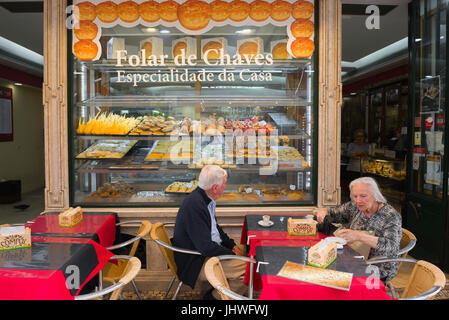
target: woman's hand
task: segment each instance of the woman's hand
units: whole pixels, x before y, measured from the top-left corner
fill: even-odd
[[[313,215],[317,217],[317,219],[318,223],[322,224],[325,218],[328,214],[328,212],[326,208],[318,208],[313,210]]]
[[[348,229],[341,229],[343,230],[339,230],[337,236],[342,238],[349,242],[360,241],[362,240],[363,234],[362,232],[354,230]]]

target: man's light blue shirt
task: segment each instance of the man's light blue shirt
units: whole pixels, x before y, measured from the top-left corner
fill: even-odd
[[[210,214],[211,220],[211,240],[219,244],[223,243],[221,238],[218,230],[216,221],[215,216],[216,201],[213,199],[212,199],[209,197],[211,200],[211,201],[208,206],[208,209]]]

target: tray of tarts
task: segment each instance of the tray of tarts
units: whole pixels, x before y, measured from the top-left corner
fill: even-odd
[[[116,140],[100,140],[95,143],[79,154],[74,158],[78,159],[122,159],[137,142],[138,141]]]

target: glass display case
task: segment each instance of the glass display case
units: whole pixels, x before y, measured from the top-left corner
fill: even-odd
[[[73,53],[69,62],[69,73],[71,80],[69,128],[70,150],[70,202],[72,206],[94,207],[121,206],[179,206],[186,195],[196,188],[200,171],[205,165],[216,164],[227,170],[228,178],[224,196],[218,200],[218,205],[310,205],[316,203],[316,164],[317,98],[314,94],[318,75],[314,49],[301,58],[290,45],[297,39],[292,35],[295,19],[290,13],[287,21],[276,21],[272,16],[267,23],[255,23],[250,16],[240,23],[209,24],[206,31],[192,31],[161,19],[152,23],[141,23],[143,16],[135,23],[102,23],[97,18],[92,22],[99,25],[95,39],[83,40],[83,24],[71,34]],[[316,30],[317,14],[312,14],[308,20],[312,26],[311,44],[315,42],[313,35]],[[85,40],[98,45],[91,54]],[[295,1],[282,1],[292,6]]]
[[[391,159],[384,156],[365,156],[361,158],[361,168],[362,176],[372,176],[379,184],[382,194],[387,198],[388,202],[396,208],[399,212],[403,212],[402,208],[406,197],[406,163],[405,159]]]

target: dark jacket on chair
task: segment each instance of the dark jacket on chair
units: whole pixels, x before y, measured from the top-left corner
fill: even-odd
[[[221,245],[211,240],[211,219],[208,206],[211,201],[205,191],[197,187],[183,202],[178,212],[172,242],[174,246],[186,249],[195,250],[203,255],[194,255],[174,252],[174,257],[178,269],[177,273],[180,280],[191,287],[194,288],[197,279],[206,257],[210,257],[222,255],[233,255],[232,249],[235,245],[234,241],[230,239],[217,223],[217,228],[220,234],[222,241]]]

